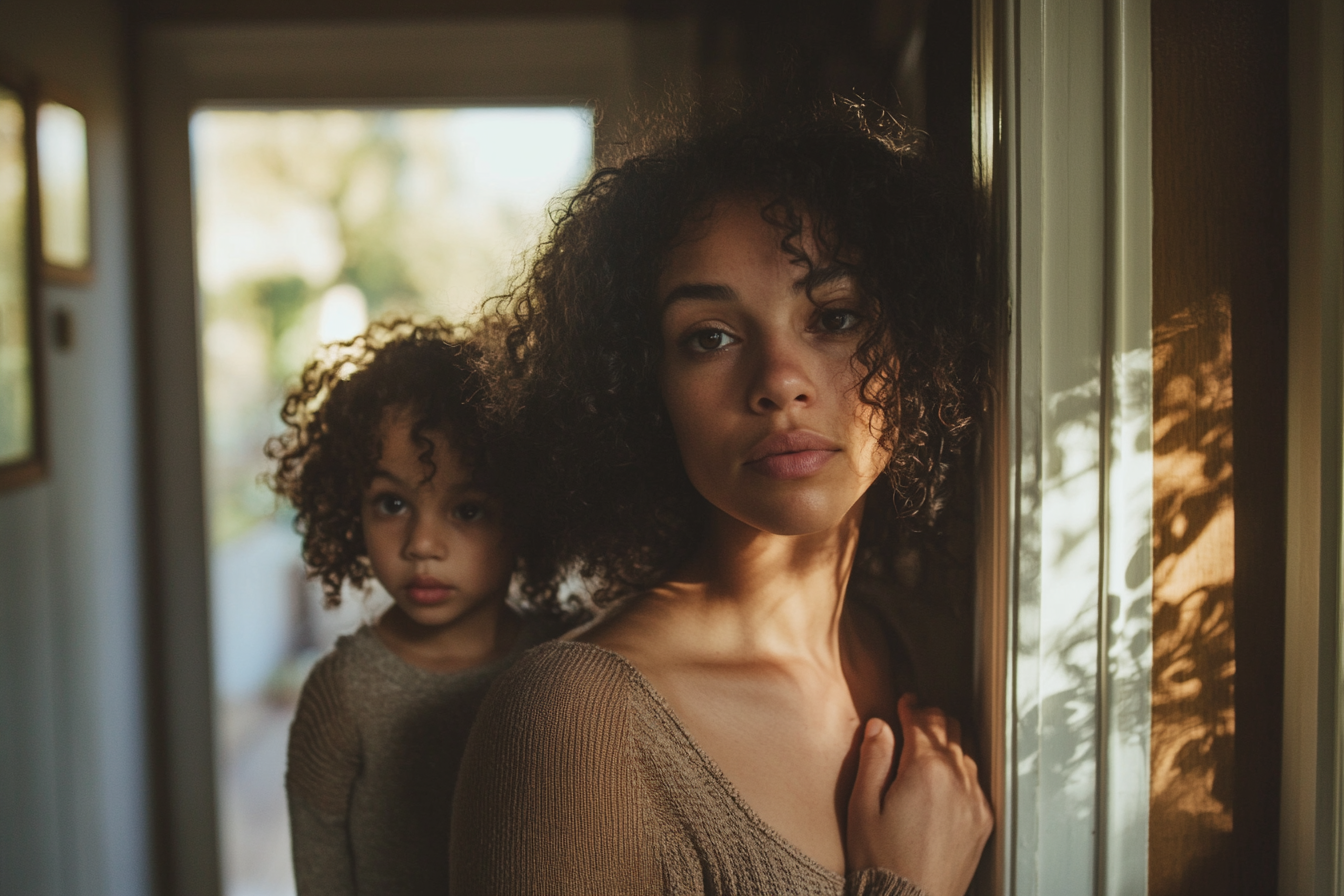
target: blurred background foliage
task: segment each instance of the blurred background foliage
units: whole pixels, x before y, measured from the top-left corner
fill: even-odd
[[[459,322],[471,317],[481,298],[504,289],[522,254],[543,232],[548,204],[586,177],[592,159],[592,116],[589,108],[230,111],[209,110],[196,114],[192,127],[199,276],[204,348],[211,538],[216,545],[232,540],[277,512],[276,503],[256,479],[266,469],[260,446],[277,429],[279,404],[285,389],[321,344],[352,337],[373,318],[389,314],[434,314]]]

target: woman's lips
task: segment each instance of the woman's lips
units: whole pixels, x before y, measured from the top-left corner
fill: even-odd
[[[807,477],[817,472],[840,452],[840,447],[832,441],[810,431],[800,430],[774,434],[761,441],[749,452],[746,467],[769,478],[783,480]]]
[[[449,599],[454,589],[452,586],[429,577],[417,577],[407,586],[406,593],[413,603],[424,605],[434,605],[442,603]]]

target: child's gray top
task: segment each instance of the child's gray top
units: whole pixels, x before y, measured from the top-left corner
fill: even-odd
[[[539,621],[528,621],[509,655],[485,666],[453,673],[430,672],[408,664],[389,650],[368,625],[339,640],[333,650],[317,662],[305,683],[290,731],[286,778],[295,876],[300,896],[329,896],[442,894],[447,891],[449,828],[457,772],[470,729],[482,699],[493,679],[530,647],[558,633]]]

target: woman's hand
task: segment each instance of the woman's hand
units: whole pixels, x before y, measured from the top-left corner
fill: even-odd
[[[883,867],[921,887],[931,896],[963,896],[970,883],[993,825],[993,813],[978,782],[975,762],[961,751],[959,723],[936,708],[918,708],[913,694],[905,694],[897,706],[905,742],[894,782],[883,793],[895,752],[895,737],[890,727],[880,719],[870,719],[865,729],[856,779],[848,810],[847,848],[851,868]]]

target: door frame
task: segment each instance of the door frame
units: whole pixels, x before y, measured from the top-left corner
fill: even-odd
[[[1280,816],[1279,893],[1283,896],[1333,896],[1344,892],[1344,710],[1344,438],[1344,3],[1339,0],[1293,0],[1289,8],[1289,344],[1287,428],[1287,555],[1282,783]]]
[[[1152,575],[1151,117],[1148,0],[976,0],[974,21],[973,114],[977,178],[989,223],[985,270],[1005,312],[994,373],[996,385],[985,452],[978,621],[981,730],[987,733],[988,787],[998,821],[980,882],[981,892],[1019,896],[1146,893],[1149,784]]]
[[[218,834],[209,599],[209,562],[204,483],[199,304],[195,277],[189,121],[199,107],[325,107],[595,104],[599,111],[598,140],[620,128],[619,114],[654,70],[682,74],[691,71],[694,33],[688,20],[636,23],[613,17],[555,18],[472,20],[379,24],[193,25],[149,26],[137,35],[140,116],[138,124],[144,271],[140,316],[142,353],[149,593],[147,616],[157,891],[185,896],[219,896],[222,884]]]

